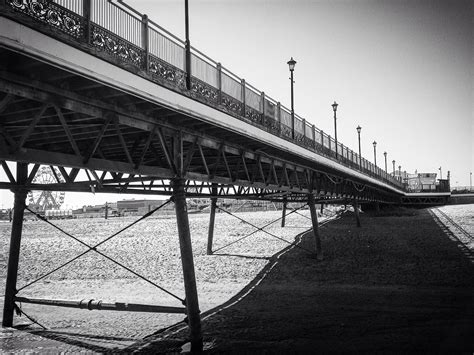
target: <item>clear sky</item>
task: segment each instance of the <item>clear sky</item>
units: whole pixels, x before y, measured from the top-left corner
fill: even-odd
[[[452,186],[469,184],[469,173],[474,170],[474,3],[469,0],[333,0],[189,0],[190,38],[192,45],[274,99],[290,108],[290,85],[287,61],[292,57],[297,61],[295,69],[295,112],[329,134],[335,134],[331,103],[335,100],[339,103],[337,124],[338,140],[357,151],[357,125],[361,126],[362,155],[373,161],[373,140],[377,141],[377,163],[382,166],[384,150],[388,152],[389,170],[393,159],[408,172],[439,172],[438,168],[442,166],[443,179],[450,170]],[[126,2],[171,32],[184,39],[184,0],[128,0]],[[66,205],[82,205],[84,201],[100,202],[121,199],[127,196],[91,195],[66,194]],[[2,192],[2,203],[11,200],[10,193]]]

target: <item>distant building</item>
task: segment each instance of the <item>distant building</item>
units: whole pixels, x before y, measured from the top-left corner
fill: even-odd
[[[127,215],[143,215],[160,206],[166,201],[164,200],[149,200],[145,199],[141,200],[131,199],[129,200],[125,200],[117,201],[117,210],[120,216]],[[172,203],[170,207],[173,207]]]
[[[419,173],[417,174],[407,174],[406,179],[408,186],[409,191],[414,192],[431,192],[436,191],[436,187],[437,183],[436,181],[437,173]]]

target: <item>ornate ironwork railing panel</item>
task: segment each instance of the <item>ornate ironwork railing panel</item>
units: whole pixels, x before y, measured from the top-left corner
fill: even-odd
[[[258,125],[262,125],[262,113],[255,109],[251,107],[247,106],[246,108],[245,117],[254,123]]]
[[[311,137],[305,136],[303,141],[303,145],[307,148],[311,150],[314,150],[315,148],[315,143]]]
[[[283,123],[281,123],[281,134],[282,136],[287,138],[288,139],[292,139],[292,131],[291,127]]]
[[[203,81],[196,78],[192,77],[191,82],[192,86],[191,87],[191,95],[196,98],[200,100],[210,104],[215,105],[219,104],[219,93],[217,89],[211,85]]]
[[[112,32],[93,23],[91,28],[92,37],[91,44],[96,47],[104,51],[118,59],[134,65],[139,68],[144,68],[144,58],[146,54],[142,48],[135,45],[116,35]]]
[[[47,0],[8,0],[7,4],[13,9],[29,16],[34,19],[59,30],[77,39],[84,37],[84,22],[83,17],[57,4]]]
[[[149,71],[153,79],[159,83],[164,84],[168,86],[172,85],[174,87],[185,91],[186,85],[185,87],[186,74],[184,71],[168,63],[153,55],[149,54]]]
[[[240,116],[242,113],[243,106],[242,102],[241,102],[233,97],[224,93],[222,93],[222,102],[221,100],[222,107],[226,112],[231,113],[234,115],[236,115]]]
[[[268,131],[276,135],[280,134],[279,133],[280,126],[278,121],[273,118],[266,115],[264,117],[264,125],[267,130]]]

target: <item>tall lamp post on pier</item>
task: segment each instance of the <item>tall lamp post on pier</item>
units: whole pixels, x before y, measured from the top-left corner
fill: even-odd
[[[294,105],[294,82],[293,75],[296,62],[297,63],[291,56],[291,58],[287,63],[289,67],[291,78],[290,76],[291,86],[291,121],[292,139],[296,138],[295,137],[295,126]]]
[[[338,148],[337,131],[337,125],[336,121],[337,119],[336,114],[338,105],[335,100],[334,103],[331,105],[333,109],[334,115],[334,126],[335,132],[334,139],[335,137],[335,142],[336,160],[338,157]]]
[[[358,134],[359,153],[359,165],[361,168],[361,145],[360,136],[361,128],[359,124],[356,129]]]
[[[470,172],[470,193],[472,190],[472,172]]]
[[[385,173],[387,173],[387,152],[382,153],[384,154],[385,162]]]
[[[374,152],[374,165],[377,166],[376,157],[376,148],[377,142],[375,141],[373,142]]]
[[[442,167],[439,167],[440,175],[440,179],[442,179]]]
[[[187,90],[191,90],[191,48],[189,36],[189,13],[188,0],[185,0],[185,49],[186,83],[186,88]]]

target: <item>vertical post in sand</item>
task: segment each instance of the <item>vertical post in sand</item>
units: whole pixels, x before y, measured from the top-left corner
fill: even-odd
[[[354,197],[354,204],[353,202],[354,212],[355,214],[357,227],[361,227],[361,224],[359,212],[359,206],[358,201],[356,197]]]
[[[211,197],[211,205],[209,225],[208,236],[207,251],[207,255],[212,255],[213,238],[214,234],[215,216],[217,204],[217,197]],[[215,196],[217,195],[217,189],[213,184],[212,191],[212,195]]]
[[[9,254],[7,274],[4,303],[3,318],[2,326],[9,327],[13,326],[14,304],[14,299],[16,292],[16,284],[17,280],[19,259],[25,204],[27,192],[22,186],[26,183],[28,172],[27,164],[23,163],[17,163],[17,183],[18,187],[14,192],[14,207]]]
[[[320,236],[319,233],[319,227],[317,214],[315,204],[315,200],[314,195],[310,192],[308,195],[308,205],[309,205],[312,222],[314,239],[315,239],[315,245],[316,257],[319,261],[323,260],[323,255]]]
[[[188,217],[185,196],[185,179],[179,178],[172,179],[173,192],[176,214],[182,264],[185,290],[187,315],[191,341],[191,352],[200,353],[203,348],[203,342],[201,328],[201,323],[199,306],[196,282],[192,248]]]
[[[375,210],[378,214],[380,211],[380,205],[379,201],[376,201],[375,204]]]
[[[283,202],[282,213],[281,226],[282,228],[285,227],[285,221],[287,205],[287,198],[285,197]]]

